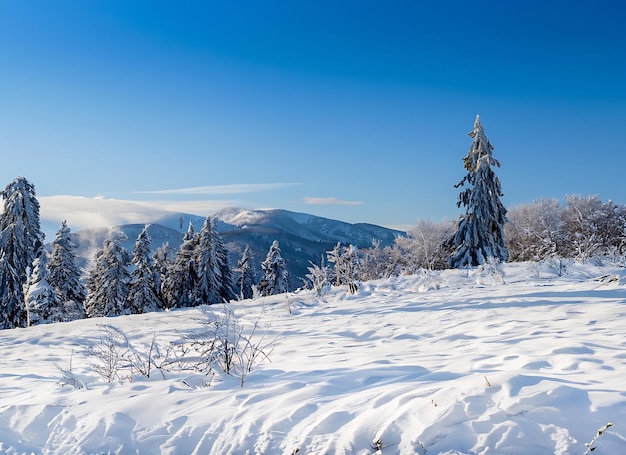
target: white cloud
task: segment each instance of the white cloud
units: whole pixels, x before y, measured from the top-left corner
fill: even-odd
[[[416,225],[416,224],[411,225],[407,224],[399,224],[395,225],[384,225],[384,227],[404,232],[408,232],[417,226]]]
[[[185,194],[189,195],[193,194],[212,195],[251,193],[279,189],[299,185],[298,183],[263,183],[261,184],[235,184],[195,187],[146,191],[137,192],[144,194]]]
[[[325,198],[312,197],[308,197],[303,200],[304,204],[315,205],[360,205],[364,203],[361,201],[350,201],[338,199],[333,197]]]
[[[232,201],[148,201],[150,202],[113,199],[107,199],[100,196],[92,198],[64,195],[38,197],[40,205],[40,217],[43,222],[47,221],[58,225],[61,221],[66,220],[69,226],[74,230],[99,227],[107,227],[131,223],[142,223],[149,222],[175,212],[189,213],[202,216],[211,214],[227,206],[234,205]]]

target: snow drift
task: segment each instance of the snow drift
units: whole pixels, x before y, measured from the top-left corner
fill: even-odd
[[[174,340],[200,324],[201,313],[197,308],[141,315],[90,319],[0,332],[0,452],[8,454],[125,454],[130,453],[209,454],[583,454],[599,428],[614,423],[593,444],[595,454],[626,453],[626,323],[626,294],[620,271],[588,265],[572,267],[562,278],[531,264],[507,264],[504,284],[492,284],[476,270],[452,270],[364,283],[355,296],[338,287],[318,300],[309,290],[232,304],[242,325],[249,327],[265,307],[260,324],[277,339],[269,360],[249,373],[242,388],[237,379],[219,372],[213,376],[175,370],[108,383],[96,374],[87,350],[100,342],[102,324],[110,324],[125,332],[133,344],[147,346],[154,335],[162,342]],[[87,387],[77,388],[64,382],[62,371],[69,371]],[[221,304],[209,308],[220,312]]]

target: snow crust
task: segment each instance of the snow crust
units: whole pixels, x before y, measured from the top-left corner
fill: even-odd
[[[198,326],[201,313],[197,308],[158,313],[76,321],[0,331],[0,454],[118,454],[137,453],[188,454],[582,454],[598,429],[610,422],[614,423],[595,443],[594,455],[626,453],[626,292],[620,271],[588,265],[574,265],[563,278],[529,264],[505,264],[505,284],[489,285],[476,269],[445,271],[364,283],[356,295],[348,295],[346,288],[336,288],[319,300],[309,291],[236,302],[233,307],[243,323],[251,324],[265,305],[262,323],[277,340],[270,362],[255,368],[241,388],[237,380],[221,373],[212,378],[174,371],[122,383],[106,383],[94,373],[85,349],[97,343],[101,323],[111,324],[126,332],[133,343],[150,342],[154,333],[162,341],[178,339],[180,333]],[[61,373],[55,363],[87,382],[87,388],[78,389],[61,383]]]

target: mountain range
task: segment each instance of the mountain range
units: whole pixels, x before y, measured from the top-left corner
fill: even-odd
[[[221,235],[228,253],[229,262],[234,269],[246,245],[250,246],[253,268],[260,279],[261,265],[273,241],[278,241],[291,278],[290,287],[295,288],[300,287],[311,262],[319,264],[322,257],[338,243],[355,245],[359,248],[370,248],[374,240],[379,240],[382,247],[392,244],[397,236],[404,235],[404,232],[366,223],[353,224],[312,215],[279,209],[263,210],[252,210],[230,207],[215,213],[218,231]],[[168,242],[171,250],[177,250],[181,244],[183,236],[191,223],[197,232],[202,228],[205,218],[200,216],[181,213],[172,213],[165,216],[161,215],[147,222],[153,250]],[[85,267],[106,238],[121,238],[122,246],[132,251],[135,240],[146,224],[127,224],[119,226],[80,230],[76,234],[79,246],[78,255]]]

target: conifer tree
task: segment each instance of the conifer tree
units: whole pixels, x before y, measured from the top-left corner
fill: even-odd
[[[196,291],[197,304],[208,304],[221,303],[220,291],[222,279],[217,257],[217,250],[213,233],[213,224],[211,218],[207,217],[199,234],[195,259],[197,272]]]
[[[253,297],[253,293],[252,286],[254,285],[255,281],[254,273],[252,268],[250,246],[246,244],[242,257],[237,263],[240,273],[237,283],[241,299],[249,299]]]
[[[164,306],[159,296],[160,292],[159,288],[160,278],[158,273],[155,269],[151,255],[151,239],[147,232],[148,225],[146,225],[136,240],[134,246],[131,265],[133,266],[133,270],[131,274],[128,302],[128,307],[131,314],[136,314],[160,310]]]
[[[199,236],[196,253],[196,296],[198,304],[209,304],[220,303],[231,300],[234,297],[232,289],[232,272],[228,263],[227,252],[223,244],[221,236],[217,230],[215,218],[207,217]]]
[[[196,273],[195,254],[198,237],[195,233],[192,223],[190,222],[188,230],[183,238],[183,242],[177,253],[163,284],[163,298],[167,308],[177,308],[194,306],[196,302]]]
[[[504,226],[506,222],[506,210],[500,200],[502,193],[500,181],[492,170],[492,166],[500,166],[500,162],[492,156],[493,147],[489,141],[480,122],[480,118],[477,114],[474,126],[474,130],[468,134],[473,140],[467,155],[463,160],[465,168],[469,173],[455,187],[457,188],[467,184],[467,188],[460,193],[457,204],[458,207],[464,206],[467,212],[460,219],[457,226],[457,230],[452,239],[454,251],[449,260],[450,265],[454,268],[482,265],[489,257],[505,262],[508,258],[508,252],[504,240]]]
[[[81,279],[81,271],[76,262],[76,255],[77,245],[74,240],[71,230],[67,225],[66,221],[63,221],[52,244],[52,251],[48,267],[50,270],[50,283],[54,288],[63,308],[63,320],[70,320],[85,318],[84,303],[86,296],[86,291]]]
[[[263,272],[263,276],[259,284],[259,292],[264,296],[279,294],[288,292],[288,285],[289,277],[285,262],[280,253],[279,242],[275,239],[270,248],[265,260],[261,265]]]
[[[8,184],[1,195],[4,200],[4,209],[0,222],[0,329],[20,327],[26,327],[28,320],[24,292],[34,260],[40,253],[43,243],[44,236],[40,229],[39,204],[36,198],[34,186],[23,177],[18,177]]]
[[[28,309],[29,319],[29,325],[33,325],[40,324],[63,321],[64,320],[61,302],[54,288],[50,283],[50,274],[48,266],[48,256],[44,249],[33,264],[33,272],[29,281],[28,290],[26,297],[26,305]]]
[[[161,301],[165,307],[167,306],[163,292],[164,284],[172,264],[170,254],[170,247],[168,241],[155,250],[152,256],[154,270],[156,271],[155,278],[159,282],[154,284],[158,292],[159,301]]]
[[[228,302],[236,297],[233,288],[232,269],[229,265],[227,251],[223,242],[223,240],[217,229],[216,219],[212,217],[211,224],[211,233],[213,238],[212,242],[215,248],[215,254],[219,271],[220,281],[219,293],[221,302]]]
[[[101,249],[96,253],[95,264],[88,277],[87,284],[88,295],[85,304],[85,309],[88,317],[113,316],[130,313],[127,304],[129,293],[130,273],[128,269],[130,262],[130,253],[120,245],[120,240],[114,240],[106,239]]]

